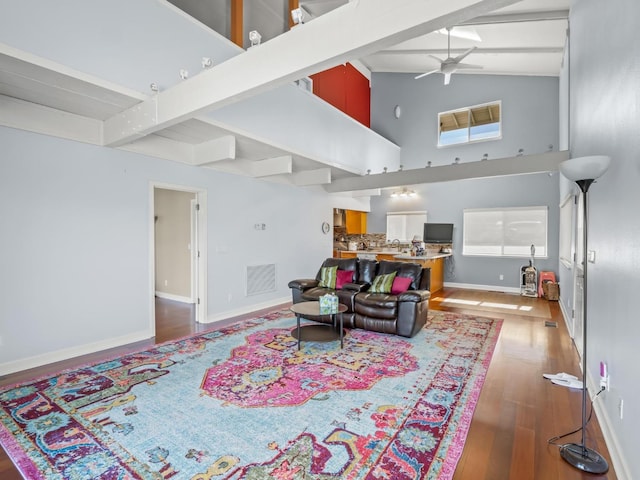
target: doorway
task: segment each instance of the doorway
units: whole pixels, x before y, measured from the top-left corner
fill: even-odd
[[[206,193],[202,190],[182,186],[153,183],[150,189],[150,267],[151,313],[152,329],[155,334],[157,328],[156,297],[175,304],[175,308],[182,308],[193,311],[194,323],[206,323]]]

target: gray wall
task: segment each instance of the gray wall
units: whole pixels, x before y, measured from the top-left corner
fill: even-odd
[[[559,78],[542,77],[454,75],[450,85],[444,87],[441,75],[434,75],[418,80],[411,74],[374,73],[372,79],[372,128],[402,146],[401,161],[405,169],[423,168],[430,159],[434,165],[452,163],[456,156],[462,161],[479,161],[486,152],[491,159],[516,155],[520,147],[528,154],[546,152],[550,144],[558,151],[559,135]],[[558,220],[559,208],[558,173],[551,176],[544,174],[470,180],[410,186],[420,194],[418,198],[409,202],[390,199],[391,190],[386,190],[381,197],[372,197],[368,232],[385,232],[385,215],[388,210],[427,210],[429,221],[455,224],[454,257],[448,263],[444,281],[470,285],[520,288],[520,267],[529,263],[527,258],[512,259],[462,256],[462,217],[464,208],[482,208],[548,205],[549,209],[548,258],[535,261],[538,269],[554,271],[558,277]],[[503,139],[437,149],[437,116],[439,112],[497,100],[502,100]],[[393,116],[394,105],[400,105],[403,111],[399,120]],[[504,275],[504,280],[499,280],[500,273]]]
[[[454,223],[453,259],[446,262],[445,281],[454,283],[496,287],[505,289],[520,288],[520,267],[529,263],[527,258],[514,258],[473,257],[462,255],[462,236],[463,208],[488,208],[548,205],[549,219],[548,245],[549,251],[548,259],[536,259],[535,264],[540,271],[554,271],[557,275],[558,253],[558,218],[559,214],[558,187],[558,174],[538,174],[457,181],[411,186],[418,194],[414,199],[406,200],[390,197],[390,191],[385,191],[380,197],[371,197],[371,212],[368,217],[368,232],[384,232],[386,228],[386,211],[427,210],[428,222],[445,223]],[[499,280],[499,274],[504,274],[504,280]]]
[[[373,129],[402,147],[401,162],[405,169],[424,167],[430,159],[434,165],[453,163],[455,157],[459,157],[462,162],[480,160],[485,152],[492,158],[515,156],[521,147],[526,154],[544,153],[551,144],[554,150],[558,151],[558,78],[546,77],[493,76],[481,75],[453,75],[450,85],[443,86],[442,75],[432,75],[415,81],[414,74],[383,73],[373,73],[372,78],[371,103],[371,125]],[[454,109],[498,100],[502,100],[503,136],[501,140],[441,148],[437,148],[438,113]],[[401,118],[397,119],[393,115],[394,105],[400,105],[402,110]]]
[[[637,299],[640,286],[640,221],[635,209],[640,203],[640,136],[638,132],[640,120],[640,37],[637,32],[637,20],[640,16],[640,3],[635,0],[614,0],[605,6],[593,0],[572,1],[571,10],[570,107],[570,146],[573,157],[605,153],[613,158],[609,171],[590,189],[590,250],[596,250],[596,263],[589,264],[588,337],[588,373],[598,380],[598,362],[608,362],[611,389],[598,397],[605,414],[598,419],[613,431],[616,446],[622,453],[626,477],[617,469],[619,478],[640,478],[640,463],[635,459],[638,451],[640,424],[640,387],[636,353],[640,330]],[[618,407],[620,400],[624,400],[624,419],[620,419]]]
[[[225,174],[103,147],[98,147],[7,128],[0,127],[0,142],[3,152],[0,162],[0,216],[8,227],[0,236],[0,344],[0,372],[11,367],[24,367],[24,362],[47,363],[57,356],[68,357],[153,336],[151,308],[154,291],[150,278],[150,241],[151,183],[155,182],[206,189],[208,214],[208,316],[215,318],[244,312],[290,299],[289,279],[312,276],[324,258],[332,255],[332,237],[321,233],[321,221],[331,222],[332,212],[326,193]],[[248,297],[244,294],[246,265],[276,264],[277,291]],[[255,231],[254,223],[266,223],[266,230]]]

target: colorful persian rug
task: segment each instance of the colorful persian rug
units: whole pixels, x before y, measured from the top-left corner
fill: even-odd
[[[296,318],[285,310],[161,346],[0,390],[0,442],[26,479],[35,479],[255,479],[450,479],[455,471],[501,327],[501,320],[433,311],[426,327],[412,339],[358,330],[347,331],[343,350],[338,341],[325,343],[303,342],[300,352],[291,333]]]

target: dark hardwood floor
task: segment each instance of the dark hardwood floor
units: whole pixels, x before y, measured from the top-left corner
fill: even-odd
[[[504,318],[502,329],[472,422],[463,453],[454,476],[454,480],[542,480],[617,479],[612,466],[606,475],[593,475],[580,472],[562,460],[556,446],[547,444],[549,438],[574,430],[581,424],[581,392],[554,385],[542,377],[543,373],[565,372],[580,375],[579,359],[562,319],[558,303],[548,301],[551,318],[515,314],[510,309],[502,313],[475,310],[470,306],[433,300],[430,309]],[[17,373],[0,378],[0,387],[122,354],[169,340],[220,327],[220,323],[213,325],[201,325],[194,322],[193,306],[156,298],[156,337],[150,340]],[[433,297],[446,298],[450,296],[471,301],[488,301],[500,304],[530,305],[531,299],[509,294],[471,290],[445,289]],[[587,427],[587,444],[603,455],[612,464],[595,414]],[[0,448],[0,480],[18,480],[22,478],[4,451]],[[227,320],[225,324],[253,317],[255,313]],[[576,442],[580,440],[579,433],[558,442]],[[545,319],[557,322],[557,327],[545,327]],[[547,312],[543,304],[540,311]],[[541,298],[535,302],[547,302]]]

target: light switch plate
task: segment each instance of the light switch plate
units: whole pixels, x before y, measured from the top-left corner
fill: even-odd
[[[591,263],[595,263],[596,259],[596,254],[595,250],[589,250],[588,253],[588,262]]]

